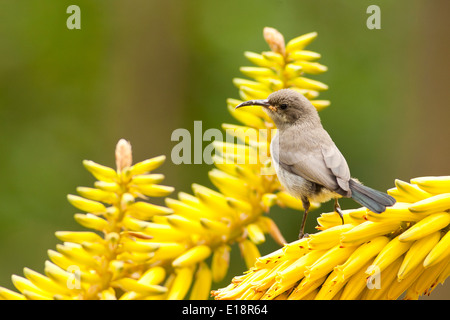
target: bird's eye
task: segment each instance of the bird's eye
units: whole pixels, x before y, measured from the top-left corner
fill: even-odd
[[[280,109],[284,110],[289,106],[286,104],[281,104],[280,107]]]

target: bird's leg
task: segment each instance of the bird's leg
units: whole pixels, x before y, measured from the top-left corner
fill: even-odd
[[[308,199],[303,197],[300,199],[302,200],[302,204],[304,209],[304,213],[302,221],[301,227],[298,238],[301,239],[305,237],[308,237],[309,235],[304,233],[304,231],[306,220],[310,206],[310,203]]]
[[[344,224],[344,220],[343,213],[338,202],[338,200],[339,199],[335,198],[334,211],[339,214],[340,217],[342,221],[342,224]]]

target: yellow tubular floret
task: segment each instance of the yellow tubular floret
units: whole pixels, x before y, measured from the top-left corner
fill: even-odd
[[[228,270],[230,261],[230,252],[231,248],[227,245],[222,245],[216,249],[213,253],[211,266],[212,272],[212,277],[214,282],[218,282],[222,280],[225,276]]]
[[[409,211],[416,213],[424,213],[428,214],[440,212],[446,210],[450,208],[450,193],[444,193],[420,201],[416,203],[409,207]]]
[[[411,179],[411,183],[418,185],[421,189],[430,193],[435,194],[449,193],[450,191],[450,176],[434,176],[432,177],[423,177]]]
[[[206,259],[211,253],[211,250],[209,246],[204,245],[200,245],[192,248],[184,253],[172,262],[172,266],[175,267],[187,267],[195,264]]]
[[[400,235],[399,240],[402,241],[410,241],[419,239],[432,233],[442,229],[446,227],[450,222],[450,214],[446,212],[442,213],[436,213],[430,215],[418,222],[410,228]]]
[[[437,244],[440,239],[440,231],[438,231],[421,238],[414,242],[411,247],[406,254],[398,273],[398,279],[401,280],[408,276],[412,271],[422,263],[424,259],[432,249]]]
[[[341,241],[343,245],[353,245],[365,242],[375,237],[390,233],[396,230],[400,227],[400,221],[395,221],[379,222],[366,221],[356,226],[350,230],[346,232],[341,235]]]
[[[194,267],[184,267],[182,268],[177,268],[175,271],[176,274],[172,284],[169,290],[167,297],[168,300],[180,300],[184,298],[188,291],[191,285],[193,279]]]
[[[210,269],[206,263],[203,262],[199,264],[198,269],[195,274],[194,284],[193,284],[191,293],[189,299],[192,300],[204,300],[208,299],[211,290],[212,274]]]
[[[334,267],[336,282],[342,282],[358,271],[366,262],[378,254],[386,245],[390,240],[384,236],[380,236],[371,240],[357,248],[347,260],[344,264]]]
[[[445,259],[448,259],[450,256],[450,233],[448,230],[446,233],[433,248],[426,257],[424,263],[424,267],[429,267],[434,265]]]
[[[324,231],[311,235],[308,239],[308,244],[311,249],[321,250],[322,249],[327,249],[335,246],[340,243],[341,234],[352,229],[355,226],[351,224],[345,224],[343,225],[339,225],[329,228]]]
[[[367,273],[371,275],[382,271],[399,257],[405,253],[411,246],[413,242],[401,242],[398,236],[389,242],[380,252],[375,259],[373,264],[368,268]]]
[[[101,203],[96,201],[90,200],[74,195],[68,195],[67,197],[70,203],[77,208],[83,211],[88,212],[95,213],[100,214],[98,213],[103,213],[106,211],[106,207]]]

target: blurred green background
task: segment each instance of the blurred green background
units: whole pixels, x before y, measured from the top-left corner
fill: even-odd
[[[417,1],[279,0],[275,1],[245,0],[214,1],[210,0],[142,0],[128,1],[0,0],[0,285],[13,289],[10,274],[22,274],[23,266],[42,272],[48,249],[53,249],[58,242],[54,235],[57,230],[82,230],[72,218],[76,210],[66,200],[66,194],[75,192],[76,186],[91,186],[94,180],[81,164],[83,158],[114,167],[114,146],[120,138],[131,140],[135,162],[165,153],[170,159],[157,171],[166,174],[165,184],[175,186],[177,191],[191,192],[192,182],[212,186],[207,177],[208,165],[173,165],[170,160],[172,130],[185,127],[192,132],[194,120],[203,120],[203,130],[220,127],[223,122],[237,123],[226,111],[226,97],[239,98],[231,79],[239,75],[239,66],[249,65],[243,55],[244,50],[259,52],[268,49],[262,37],[263,26],[275,27],[288,39],[316,30],[320,36],[307,48],[322,53],[321,62],[329,67],[329,71],[314,78],[328,84],[331,89],[320,96],[331,101],[331,106],[320,113],[324,125],[348,161],[353,175],[372,187],[384,190],[393,187],[395,177],[404,180],[423,175],[448,175],[450,167],[449,85],[449,1]],[[269,214],[277,223],[288,241],[296,240],[301,215],[290,210],[276,209]],[[367,7],[375,3],[381,7],[381,30],[366,29]],[[66,8],[73,3],[81,7],[81,30],[68,30]],[[215,288],[226,285],[232,277],[245,270],[235,247],[229,277]],[[431,299],[450,299],[449,284],[436,288]],[[331,204],[327,204],[310,215],[308,229],[312,233],[318,213],[332,211]],[[264,255],[278,247],[269,239],[260,249]],[[343,208],[357,207],[352,201],[341,201]]]

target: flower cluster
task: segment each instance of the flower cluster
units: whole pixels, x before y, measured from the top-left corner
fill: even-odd
[[[430,294],[437,284],[442,283],[450,274],[450,175],[439,177],[424,177],[412,179],[410,184],[396,179],[396,187],[387,191],[399,201],[381,214],[376,214],[365,208],[344,211],[344,225],[336,213],[324,213],[318,219],[317,229],[321,231],[286,245],[281,249],[258,259],[254,266],[246,274],[234,278],[229,286],[212,293],[218,299],[398,299],[403,293],[405,299],[416,299],[423,294]]]
[[[174,188],[157,184],[164,179],[164,175],[149,173],[164,163],[165,157],[161,156],[143,161],[132,165],[131,145],[123,139],[118,142],[116,149],[116,160],[117,170],[89,161],[83,161],[84,166],[96,179],[95,188],[83,187],[76,188],[79,195],[69,195],[68,199],[71,204],[84,213],[75,213],[75,220],[81,225],[94,231],[58,231],[55,236],[64,243],[57,245],[56,250],[48,250],[50,260],[45,262],[45,276],[28,268],[24,269],[25,278],[13,274],[12,281],[21,294],[0,287],[0,297],[4,299],[114,299],[136,297],[155,297],[168,293],[168,286],[161,285],[166,273],[165,269],[152,263],[159,260],[158,256],[174,249],[159,250],[158,243],[150,240],[160,239],[160,233],[166,239],[171,236],[170,230],[161,230],[160,226],[150,222],[153,216],[173,213],[171,209],[144,201],[150,197],[162,197],[170,194]]]

